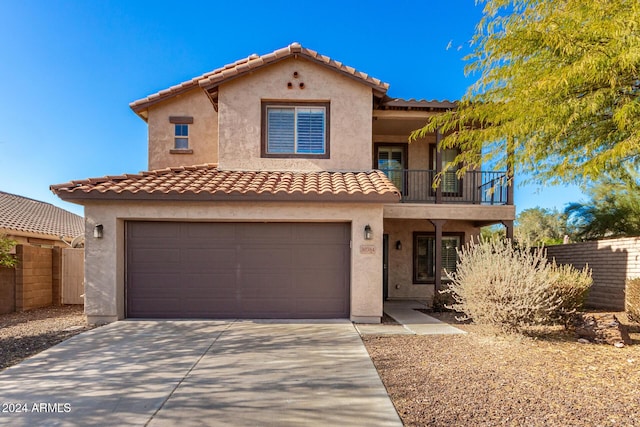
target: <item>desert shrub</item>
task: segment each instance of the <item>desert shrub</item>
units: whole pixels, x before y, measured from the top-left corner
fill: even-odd
[[[445,292],[447,285],[443,283],[444,289],[439,292],[435,293],[431,307],[434,312],[451,312],[450,306],[455,302],[450,293]]]
[[[636,321],[640,322],[640,277],[636,278],[626,280],[625,299],[625,307],[627,312],[631,318]]]
[[[449,277],[452,281],[444,292],[450,294],[456,302],[449,307],[464,314],[464,319],[471,319],[476,323],[494,325],[506,331],[521,331],[524,327],[558,322],[577,309],[585,297],[584,288],[590,287],[590,272],[586,269],[580,272],[570,267],[559,267],[547,261],[543,249],[515,248],[511,241],[499,239],[481,240],[477,242],[470,242],[459,251],[459,262],[456,272],[450,273]]]
[[[583,307],[593,282],[590,269],[586,266],[581,271],[569,265],[557,265],[552,262],[551,270],[554,277],[553,282],[552,291],[559,297],[561,304],[552,315],[550,320],[553,322],[562,322],[567,326],[572,317],[576,313]]]

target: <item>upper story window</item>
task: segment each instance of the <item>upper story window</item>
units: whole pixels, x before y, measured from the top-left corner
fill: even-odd
[[[262,109],[262,157],[272,157],[329,158],[329,103],[301,103],[263,102]]]
[[[189,136],[189,125],[193,123],[193,117],[179,116],[171,116],[169,119],[170,123],[174,124],[174,149],[171,150],[171,153],[182,153],[187,152],[191,153],[193,151],[190,149]]]
[[[189,149],[188,130],[188,124],[175,124],[175,149]]]

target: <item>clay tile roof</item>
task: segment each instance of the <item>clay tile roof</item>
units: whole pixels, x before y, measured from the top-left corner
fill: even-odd
[[[260,56],[253,54],[245,58],[203,74],[192,79],[130,103],[130,108],[139,114],[148,107],[156,103],[193,89],[199,86],[205,89],[209,89],[229,80],[253,71],[257,69],[293,56],[299,56],[332,69],[347,76],[355,79],[373,88],[374,92],[381,96],[385,94],[388,89],[389,85],[362,72],[356,70],[317,52],[303,47],[299,43],[295,42],[288,46]]]
[[[442,101],[435,100],[413,99],[414,98],[409,99],[393,98],[385,97],[380,104],[379,108],[394,109],[413,109],[442,110],[455,109],[457,106],[457,101],[442,100]]]
[[[145,172],[134,175],[109,176],[76,181],[50,186],[51,190],[62,199],[79,203],[89,199],[117,200],[132,199],[163,200],[224,200],[295,201],[340,201],[388,203],[400,201],[400,193],[390,180],[381,171],[352,172],[235,171],[219,170],[213,164],[190,167],[171,168]]]
[[[10,233],[11,231],[36,233],[55,236],[56,240],[61,236],[71,239],[84,232],[84,221],[82,217],[47,203],[0,191],[0,228]]]

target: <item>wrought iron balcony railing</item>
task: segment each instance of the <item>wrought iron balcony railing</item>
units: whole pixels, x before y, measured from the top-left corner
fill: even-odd
[[[446,172],[442,174],[439,185],[440,193],[432,186],[438,173],[433,170],[383,169],[383,171],[402,193],[402,203],[427,203],[500,205],[513,204],[508,199],[507,173],[502,171],[468,171],[460,178],[456,177],[456,172]]]

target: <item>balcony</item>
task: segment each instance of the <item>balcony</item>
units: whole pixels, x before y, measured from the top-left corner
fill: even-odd
[[[438,171],[432,170],[381,169],[385,173],[401,192],[402,196],[401,203],[465,204],[490,205],[512,205],[513,201],[507,183],[507,173],[502,171],[470,171],[465,173],[463,177],[458,178],[455,172],[444,172],[438,188],[433,188],[433,183]]]

